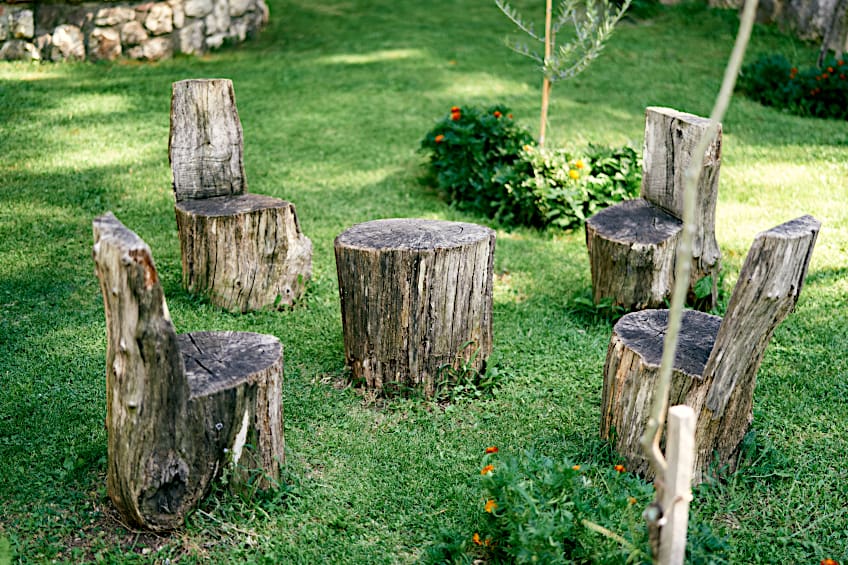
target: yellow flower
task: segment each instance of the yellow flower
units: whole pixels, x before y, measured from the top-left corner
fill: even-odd
[[[578,171],[574,169],[570,169],[568,174],[570,178],[575,180],[579,179],[580,175]]]
[[[480,471],[481,475],[485,475],[493,471],[494,470],[494,466],[490,464],[482,468],[481,473]]]
[[[635,497],[632,497],[628,498],[628,503],[631,505],[633,505],[637,503],[637,499]]]
[[[480,538],[479,533],[475,532],[473,535],[472,540],[476,545],[482,545],[483,543]]]
[[[582,160],[577,160],[575,163],[575,167],[578,169],[583,169],[585,165],[584,164]]]
[[[620,464],[614,466],[614,470],[620,473],[622,473],[626,470],[624,466]]]
[[[495,508],[497,508],[497,503],[492,499],[488,499],[484,507],[484,510],[488,513],[492,513]]]
[[[574,465],[573,467],[572,465],[572,470],[577,471],[579,471],[581,467],[579,466],[581,465]]]

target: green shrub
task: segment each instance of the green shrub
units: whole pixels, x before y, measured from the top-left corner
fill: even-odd
[[[799,115],[825,118],[848,119],[848,64],[843,60],[829,59],[820,70],[814,67],[801,70],[791,64],[787,58],[782,55],[768,55],[743,68],[738,84],[739,90],[748,97],[765,105],[783,109]]]
[[[430,167],[437,186],[451,202],[461,208],[480,213],[508,225],[571,227],[580,223],[600,209],[636,195],[641,181],[641,164],[635,150],[630,147],[612,148],[590,145],[581,156],[563,149],[551,150],[537,148],[528,132],[514,122],[507,107],[499,105],[484,110],[456,107],[425,136],[421,147],[431,152]]]
[[[442,532],[438,541],[424,552],[424,561],[431,563],[467,563],[478,557],[494,563],[589,563],[596,564],[651,563],[647,527],[641,515],[643,509],[653,500],[653,488],[625,470],[622,465],[577,465],[567,459],[556,460],[528,451],[520,457],[502,456],[491,446],[484,457],[480,474],[481,491],[480,508],[484,518],[480,531],[464,536]],[[707,525],[698,521],[696,513],[690,513],[686,563],[726,563],[724,555],[729,549],[725,541],[716,537]]]

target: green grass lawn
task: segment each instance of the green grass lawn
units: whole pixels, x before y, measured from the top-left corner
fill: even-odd
[[[518,120],[536,131],[541,78],[531,64],[502,45],[511,25],[490,0],[271,0],[271,24],[259,39],[236,49],[153,64],[0,64],[0,563],[6,538],[19,562],[104,560],[110,562],[394,563],[415,561],[443,530],[472,535],[483,519],[477,478],[483,449],[491,444],[512,455],[526,449],[588,462],[596,451],[603,363],[611,325],[574,314],[570,301],[589,292],[589,266],[582,231],[498,230],[494,312],[495,358],[510,376],[493,399],[441,407],[413,398],[376,403],[346,384],[333,238],[354,223],[385,217],[418,217],[487,222],[452,209],[420,180],[425,156],[417,150],[421,137],[455,104],[509,104]],[[729,289],[755,233],[802,214],[814,214],[823,225],[799,307],[776,332],[761,369],[754,403],[753,446],[740,473],[697,490],[692,509],[730,541],[732,563],[816,563],[826,557],[848,562],[848,320],[848,123],[794,117],[737,97],[725,118],[717,230]],[[276,494],[250,497],[217,492],[177,533],[163,537],[133,532],[119,524],[105,491],[104,366],[106,341],[103,306],[91,259],[91,219],[109,209],[151,245],[177,331],[240,330],[275,334],[285,343],[285,423],[288,488]],[[289,312],[231,315],[183,292],[167,152],[171,82],[191,77],[226,77],[233,80],[244,134],[249,190],[294,201],[303,228],[314,244],[314,276],[304,305]],[[710,110],[737,27],[736,14],[686,5],[623,23],[600,59],[574,82],[554,85],[550,140],[563,145],[641,143],[645,105],[664,105],[706,116]],[[818,48],[757,27],[747,59],[778,50],[803,65],[813,62]]]

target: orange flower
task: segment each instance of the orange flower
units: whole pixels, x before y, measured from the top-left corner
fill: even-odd
[[[483,543],[480,538],[479,533],[475,532],[473,535],[472,540],[474,544],[479,545],[483,545]]]
[[[838,562],[830,558],[826,558],[821,560],[820,565],[839,565]]]
[[[485,475],[493,471],[494,470],[494,466],[490,464],[482,468],[481,472],[481,475]]]
[[[459,107],[458,106],[455,106],[451,107],[451,112],[454,113],[458,113],[461,111]]]
[[[513,114],[509,113],[511,114],[508,114],[508,118],[511,119],[513,119]]]
[[[829,66],[827,69],[829,73],[833,73],[834,71],[832,66]]]
[[[491,513],[497,508],[497,504],[494,499],[489,499],[485,504],[484,508],[485,512],[490,513]]]
[[[434,141],[436,143],[441,143],[444,139],[445,136],[443,134],[439,134],[435,136]]]
[[[453,121],[457,121],[461,119],[461,113],[457,111],[458,112],[454,112],[451,114],[451,118]]]
[[[583,161],[581,160],[577,160],[575,163],[575,167],[578,169],[583,169],[585,165]]]
[[[837,66],[842,66],[844,63],[844,61],[840,59],[840,60],[837,61]]]
[[[579,179],[580,175],[578,171],[573,169],[570,169],[568,174],[570,178],[575,180]]]
[[[498,448],[495,446],[490,446],[492,447],[487,447],[485,450],[485,454],[491,454],[496,453],[498,452]]]
[[[503,115],[502,114],[500,111],[496,111],[493,113],[494,117],[499,118]]]
[[[628,503],[631,505],[633,505],[637,503],[637,499],[633,497],[629,497],[631,498],[628,498]]]
[[[626,470],[624,466],[620,464],[614,466],[614,470],[620,473],[622,473]]]
[[[577,471],[579,471],[581,467],[579,466],[581,465],[574,465],[573,467],[572,465],[572,470]]]

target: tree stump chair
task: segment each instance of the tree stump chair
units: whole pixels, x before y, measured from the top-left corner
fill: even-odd
[[[709,120],[668,108],[650,107],[646,111],[646,122],[643,159],[643,176],[640,198],[620,203],[605,209],[590,217],[585,224],[587,249],[589,253],[594,303],[609,299],[628,310],[662,307],[670,297],[673,286],[677,246],[682,232],[683,194],[684,174],[693,157],[693,152],[709,126]],[[707,149],[703,168],[698,179],[696,221],[689,295],[700,309],[708,310],[715,306],[717,295],[717,277],[720,267],[720,252],[715,236],[715,210],[721,154],[721,127]],[[712,287],[708,297],[695,301],[694,284],[710,275]]]
[[[243,163],[243,134],[236,107],[232,82],[225,79],[182,80],[173,84],[170,124],[169,156],[172,170],[176,217],[181,248],[184,287],[191,292],[207,294],[213,303],[229,310],[243,311],[290,306],[303,292],[307,281],[311,278],[312,243],[301,231],[293,203],[275,198],[248,193]]]
[[[346,364],[351,368],[354,378],[364,381],[368,389],[384,393],[416,389],[431,397],[438,386],[454,379],[448,368],[483,372],[492,349],[492,285],[495,232],[487,227],[466,223],[419,219],[385,219],[355,225],[335,238],[335,249],[341,306]]]
[[[198,332],[176,335],[149,247],[109,212],[93,221],[94,242],[93,255],[104,301],[107,331],[106,369],[108,449],[107,490],[117,509],[128,524],[153,530],[166,530],[181,526],[186,514],[208,493],[213,479],[230,464],[236,480],[246,480],[258,473],[258,486],[265,488],[278,478],[284,455],[282,400],[283,356],[281,343],[274,336],[239,332]]]
[[[820,225],[813,216],[803,216],[757,235],[744,263],[724,318],[690,310],[684,312],[674,367],[669,406],[684,404],[692,407],[697,417],[694,482],[702,482],[712,463],[734,471],[738,447],[752,421],[752,404],[757,372],[774,330],[794,308],[801,291]],[[616,449],[627,461],[627,468],[650,479],[653,475],[639,443],[646,426],[657,382],[669,310],[645,310],[624,315],[614,326],[605,364],[600,432],[602,438],[612,441]]]

